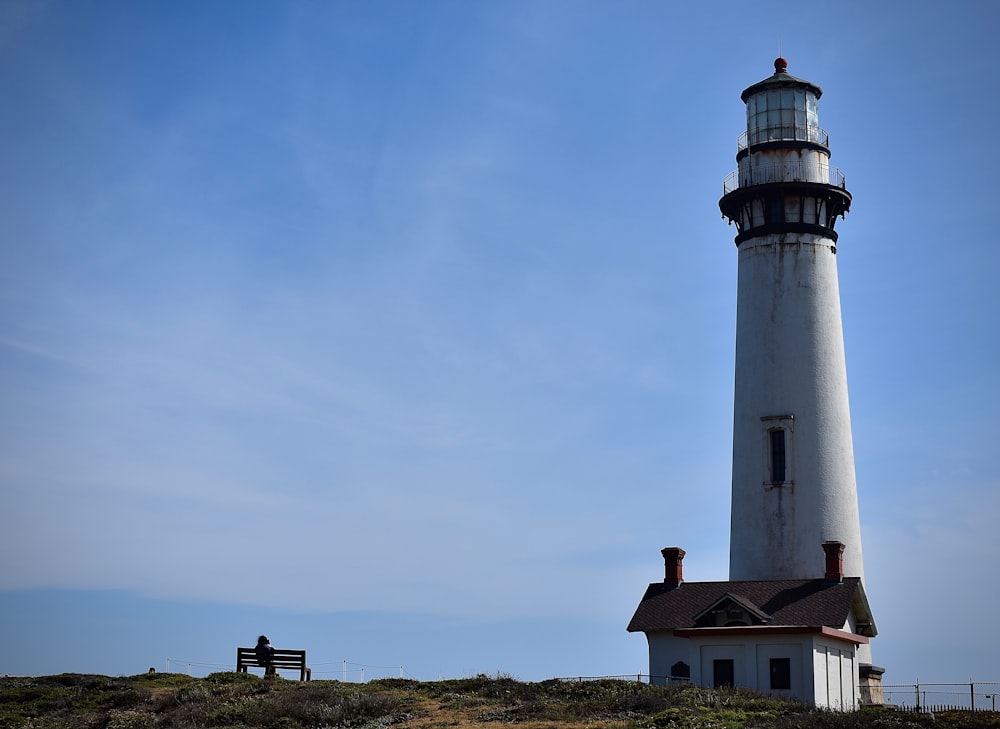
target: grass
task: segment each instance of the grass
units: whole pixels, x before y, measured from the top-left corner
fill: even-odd
[[[570,683],[554,680],[529,684],[500,674],[434,682],[387,679],[360,684],[331,681],[300,682],[235,673],[216,673],[200,680],[181,674],[142,674],[128,678],[69,674],[45,677],[0,679],[0,729],[333,729],[665,729],[755,727],[838,729],[877,727],[884,729],[1000,729],[1000,714],[989,712],[956,712],[933,717],[886,710],[845,713],[818,711],[802,703],[762,696],[746,690],[712,690],[695,686],[654,687],[634,682],[608,680]]]

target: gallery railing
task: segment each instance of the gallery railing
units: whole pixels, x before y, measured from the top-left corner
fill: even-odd
[[[832,185],[846,190],[846,178],[839,168],[832,168],[824,164],[796,161],[784,161],[755,165],[746,165],[730,173],[723,181],[723,195],[727,194],[737,189],[755,185],[779,182],[812,182]]]
[[[817,126],[792,125],[776,125],[761,127],[756,127],[745,132],[738,138],[738,150],[745,150],[748,146],[773,141],[807,141],[816,143],[829,148],[829,135],[825,130]]]

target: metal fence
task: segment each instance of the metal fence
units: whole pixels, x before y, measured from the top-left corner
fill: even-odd
[[[356,682],[360,683],[379,678],[416,678],[401,666],[384,666],[358,663],[347,659],[333,661],[308,662],[314,676],[341,680],[345,682]],[[181,672],[193,676],[203,677],[213,672],[233,671],[233,663],[213,663],[166,657],[166,672]],[[297,673],[298,668],[293,672],[277,669],[280,676],[284,672],[290,676]]]
[[[922,712],[954,710],[977,711],[997,711],[997,699],[1000,695],[1000,682],[982,682],[970,681],[966,683],[941,683],[885,684],[882,687],[886,705],[891,705],[901,709]]]
[[[882,684],[885,706],[900,710],[931,713],[945,711],[997,712],[997,700],[1000,696],[1000,682],[983,682],[971,681],[967,683],[940,683]],[[621,675],[563,677],[556,679],[567,682],[580,682],[604,680],[616,680],[673,685],[690,684],[690,678],[671,676],[653,676],[646,674],[625,674]],[[869,688],[858,686],[859,696],[863,688]]]
[[[605,675],[603,676],[589,676],[559,677],[555,680],[566,682],[579,682],[612,680],[629,681],[650,684],[658,683],[660,684],[665,683],[671,685],[678,685],[691,683],[690,678],[686,677],[640,674]]]

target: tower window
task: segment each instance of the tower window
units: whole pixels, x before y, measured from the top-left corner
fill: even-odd
[[[774,429],[769,431],[770,443],[770,461],[771,483],[783,483],[786,479],[786,437],[784,429]]]
[[[770,224],[777,224],[785,222],[785,202],[783,197],[777,196],[767,198],[767,209],[766,222]]]
[[[770,690],[791,690],[791,675],[790,658],[770,658]]]
[[[794,463],[795,458],[794,437],[794,415],[790,414],[762,416],[760,463],[762,484],[765,488],[786,487],[793,487],[795,482]]]

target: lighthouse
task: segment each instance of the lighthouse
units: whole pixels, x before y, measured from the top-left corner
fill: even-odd
[[[774,74],[742,91],[748,125],[738,141],[737,170],[725,179],[720,209],[736,230],[738,271],[730,562],[729,581],[691,582],[683,578],[684,549],[675,545],[662,549],[665,579],[648,585],[627,629],[647,635],[651,683],[692,683],[714,687],[739,686],[811,702],[820,707],[842,710],[883,703],[881,681],[884,669],[871,664],[870,642],[878,633],[864,587],[861,538],[836,259],[838,240],[835,223],[852,205],[843,174],[830,166],[830,138],[819,125],[817,106],[823,91],[816,85],[788,74],[784,58],[774,63]]]
[[[719,208],[736,230],[738,273],[730,559],[730,580],[775,580],[800,578],[824,573],[823,543],[841,543],[843,574],[863,578],[864,571],[837,268],[838,235],[834,223],[848,211],[852,200],[842,173],[829,165],[831,150],[828,134],[819,125],[817,105],[823,91],[816,85],[788,74],[786,61],[781,57],[774,62],[774,74],[746,88],[740,97],[746,105],[746,131],[738,138],[737,170],[726,178]]]

